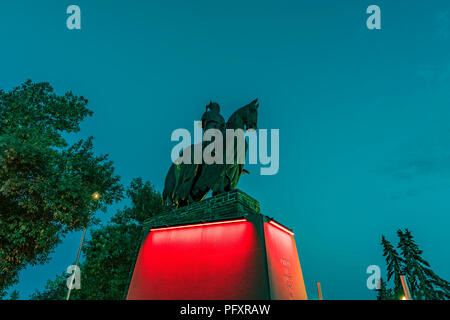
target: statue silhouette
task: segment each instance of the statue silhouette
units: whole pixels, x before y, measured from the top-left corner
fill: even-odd
[[[236,162],[232,163],[226,163],[225,158],[222,164],[217,163],[209,164],[203,163],[199,164],[195,164],[193,160],[194,155],[191,153],[191,164],[181,163],[173,163],[170,168],[167,174],[163,194],[163,199],[165,203],[169,203],[177,207],[183,206],[193,202],[201,201],[211,189],[214,195],[229,191],[235,190],[239,181],[240,176],[245,172],[244,165]],[[227,144],[231,142],[226,140],[225,129],[231,129],[235,130],[240,129],[244,130],[257,128],[257,112],[259,105],[256,98],[254,101],[234,112],[225,124],[223,118],[220,114],[220,108],[219,104],[212,102],[206,107],[206,111],[202,117],[202,126],[205,131],[209,129],[216,129],[223,133],[224,141],[224,156]],[[234,158],[236,161],[237,145],[235,142],[234,147]],[[247,149],[247,145],[245,142],[245,153]],[[190,146],[191,150],[194,150],[194,146]],[[202,150],[205,145],[204,141],[202,145]]]

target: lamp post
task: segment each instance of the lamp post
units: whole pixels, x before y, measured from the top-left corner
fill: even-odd
[[[404,275],[400,275],[400,277],[402,285],[405,295],[406,296],[402,297],[402,300],[412,300],[412,299],[409,287]]]
[[[319,300],[323,300],[322,290],[320,282],[317,282],[318,296]]]
[[[83,232],[80,243],[76,259],[75,264],[75,265],[77,268],[78,264],[81,252],[87,229],[87,225],[83,228]],[[70,298],[71,291],[73,286],[73,280],[76,278],[72,278],[71,284],[70,285],[68,289],[68,294],[67,292],[66,300],[69,300]],[[97,191],[92,194],[92,198],[95,202],[96,201],[100,199],[100,195]],[[76,272],[76,269],[75,270],[74,272]]]

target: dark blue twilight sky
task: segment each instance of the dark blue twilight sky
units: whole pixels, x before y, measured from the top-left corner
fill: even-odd
[[[97,152],[109,154],[125,184],[138,175],[151,181],[160,191],[170,162],[171,132],[177,128],[192,128],[192,121],[199,118],[210,99],[220,102],[225,117],[255,97],[260,99],[259,128],[280,128],[280,170],[276,176],[259,176],[257,167],[250,167],[252,174],[241,179],[240,188],[260,201],[263,213],[276,218],[294,230],[309,297],[316,300],[315,281],[321,281],[325,299],[372,299],[376,295],[366,288],[366,267],[375,263],[385,268],[380,245],[381,234],[394,241],[397,228],[410,228],[435,271],[444,278],[450,279],[450,98],[450,1],[325,1],[321,0],[237,1],[132,1],[46,1],[2,0],[0,6],[0,87],[8,90],[29,78],[35,81],[49,81],[59,93],[71,90],[88,98],[95,115],[84,122],[80,136],[94,135]],[[24,270],[16,287],[25,298],[74,261],[81,232],[68,236],[55,252],[49,264]],[[78,4],[82,11],[82,31],[70,31],[65,27],[66,9],[69,4]],[[366,9],[372,3],[381,7],[382,30],[366,29]],[[100,215],[106,222],[121,204]]]

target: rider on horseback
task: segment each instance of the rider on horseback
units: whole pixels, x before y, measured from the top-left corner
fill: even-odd
[[[225,121],[221,114],[220,113],[220,108],[219,104],[214,102],[210,102],[210,104],[206,106],[206,110],[203,115],[201,119],[202,123],[202,127],[205,132],[209,129],[217,129],[223,133],[225,130]]]

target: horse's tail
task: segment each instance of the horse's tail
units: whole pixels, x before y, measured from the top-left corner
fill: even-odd
[[[165,182],[164,188],[162,196],[164,204],[168,202],[174,203],[173,202],[173,197],[176,187],[176,181],[175,168],[175,164],[172,163],[171,167],[170,167],[166,177]]]

